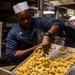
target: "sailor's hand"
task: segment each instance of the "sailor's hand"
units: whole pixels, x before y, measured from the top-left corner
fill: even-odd
[[[51,38],[48,36],[44,36],[42,42],[42,47],[45,53],[48,53],[50,48],[51,48]]]

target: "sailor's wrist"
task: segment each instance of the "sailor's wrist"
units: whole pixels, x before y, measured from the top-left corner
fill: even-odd
[[[50,32],[45,32],[44,34],[45,36],[49,36],[51,39],[52,35]]]

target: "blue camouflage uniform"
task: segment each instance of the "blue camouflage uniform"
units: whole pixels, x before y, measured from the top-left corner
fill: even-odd
[[[44,33],[45,32],[46,32],[52,27],[50,26],[56,25],[60,25],[62,29],[64,28],[64,24],[59,20],[48,18],[33,18],[33,21],[32,26],[33,26],[32,30],[30,34],[26,32],[26,31],[22,29],[19,23],[15,24],[11,30],[10,30],[6,39],[7,43],[6,41],[6,52],[7,56],[12,57],[10,58],[14,58],[14,54],[15,54],[17,50],[24,50],[33,46],[42,42],[39,40],[41,40]],[[61,31],[62,33],[62,30]]]

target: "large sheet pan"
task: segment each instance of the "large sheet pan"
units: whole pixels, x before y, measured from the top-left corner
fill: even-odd
[[[49,56],[53,58],[55,57],[56,58],[64,58],[72,54],[69,53],[62,55],[58,53],[61,51],[57,50],[61,47],[65,47],[60,45],[55,44],[51,44],[57,48],[53,49],[50,53],[49,51]],[[24,64],[30,57],[34,55],[35,51],[30,55],[30,56],[21,63],[15,68],[11,71],[15,73],[16,69]],[[68,47],[66,47],[72,50],[75,50],[74,48]],[[65,74],[67,75],[69,73]]]

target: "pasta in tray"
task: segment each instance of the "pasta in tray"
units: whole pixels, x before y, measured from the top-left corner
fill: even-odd
[[[21,75],[66,75],[66,74],[71,67],[75,62],[75,53],[74,53],[69,56],[65,58],[51,58],[47,56],[48,57],[42,57],[43,52],[43,48],[42,50],[40,49],[38,49],[38,51],[25,63],[20,67],[18,69],[17,67],[16,74]]]
[[[73,53],[75,52],[75,51],[72,50],[66,47],[61,47],[59,48],[60,54],[64,55],[62,54]]]

